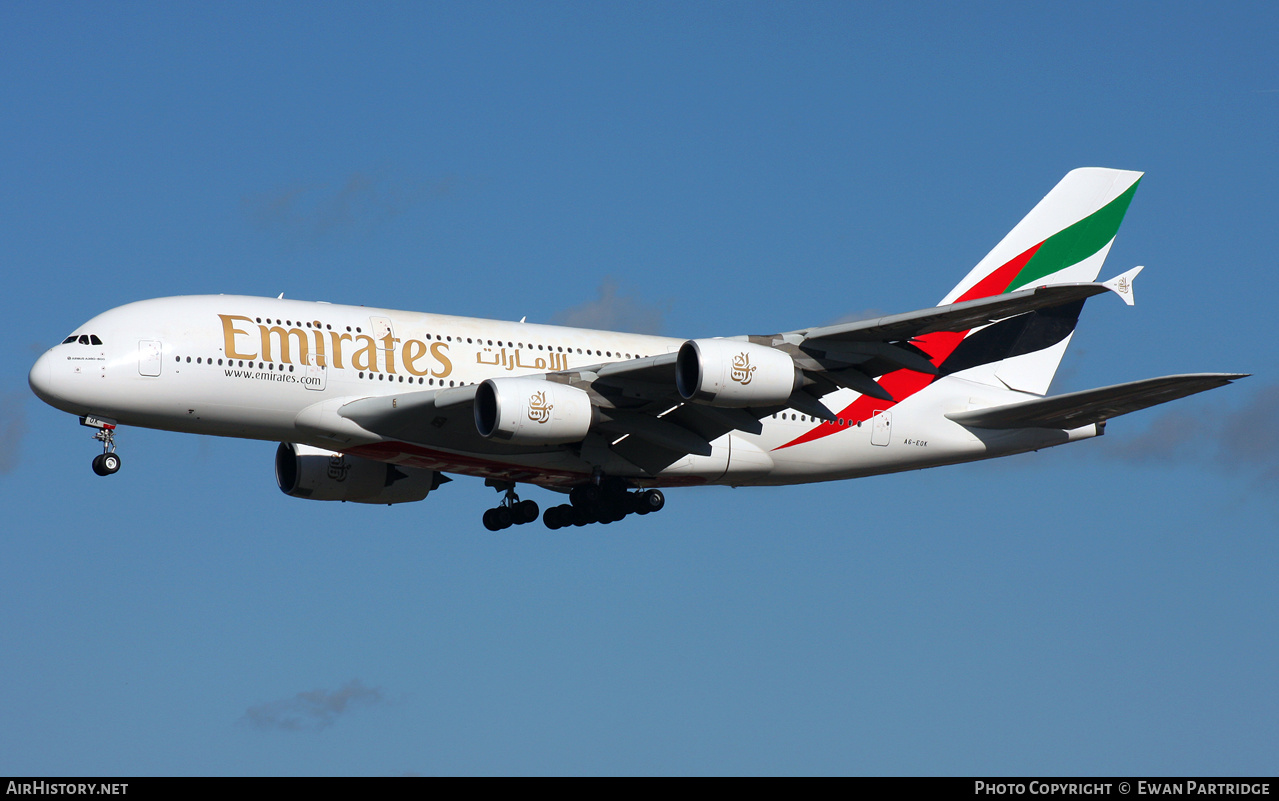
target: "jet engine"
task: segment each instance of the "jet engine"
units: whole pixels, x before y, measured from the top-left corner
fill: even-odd
[[[473,407],[476,427],[481,436],[523,445],[546,445],[579,442],[586,436],[595,418],[595,412],[589,396],[585,391],[563,384],[536,378],[511,377],[485,380],[478,386]]]
[[[714,406],[743,408],[784,404],[801,384],[802,374],[788,354],[772,348],[738,340],[714,339],[685,341],[678,353],[676,367],[676,386],[683,399]]]
[[[313,500],[340,501],[374,504],[390,504],[422,500],[445,479],[435,471],[394,465],[389,463],[352,456],[295,443],[281,443],[276,452],[275,469],[278,486],[286,495]]]

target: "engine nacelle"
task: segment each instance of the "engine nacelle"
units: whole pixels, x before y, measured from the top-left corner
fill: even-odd
[[[476,427],[481,436],[524,445],[546,445],[579,442],[586,436],[595,418],[595,412],[589,396],[585,391],[567,385],[536,378],[511,377],[485,380],[478,386],[473,407]]]
[[[390,504],[423,500],[441,481],[436,471],[394,465],[389,463],[343,454],[296,443],[281,443],[277,449],[275,467],[278,486],[286,495],[313,500],[340,501],[375,504]]]
[[[684,399],[709,405],[736,408],[784,404],[801,384],[802,374],[788,354],[772,348],[747,342],[721,339],[703,339],[686,341],[679,350],[676,367],[677,390]]]

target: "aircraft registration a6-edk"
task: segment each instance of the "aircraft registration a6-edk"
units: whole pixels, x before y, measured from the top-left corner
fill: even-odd
[[[936,307],[869,320],[763,335],[689,340],[291,300],[221,295],[164,298],[133,303],[100,314],[40,357],[28,382],[42,400],[95,428],[103,449],[92,465],[100,476],[120,469],[114,438],[117,424],[278,442],[275,473],[282,492],[300,498],[389,504],[423,499],[452,473],[486,478],[505,498],[483,517],[493,531],[537,519],[538,505],[515,494],[520,482],[568,493],[569,501],[544,511],[548,528],[617,520],[662,509],[662,487],[783,485],[853,478],[1010,455],[1098,436],[1113,417],[1230,383],[1244,374],[1215,373],[1167,376],[1045,398],[1087,297],[1113,291],[1130,306],[1137,267],[1102,284],[1096,279],[1142,175],[1136,172],[1088,168],[1071,171]]]

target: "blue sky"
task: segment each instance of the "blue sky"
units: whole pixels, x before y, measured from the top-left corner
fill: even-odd
[[[0,8],[0,250],[8,347],[0,351],[0,493],[7,513],[0,542],[0,774],[866,773],[871,774],[1273,774],[1279,742],[1276,521],[1279,513],[1278,351],[1268,325],[1278,287],[1273,250],[1279,159],[1279,13],[1272,4],[1082,3],[855,4],[851,3],[7,4]],[[121,432],[122,473],[100,480],[88,468],[97,446],[72,417],[41,404],[25,386],[35,356],[95,313],[138,298],[241,292],[530,321],[593,320],[683,337],[768,332],[935,304],[1066,171],[1080,165],[1146,170],[1105,272],[1146,264],[1133,310],[1103,297],[1089,304],[1054,390],[1066,391],[1171,373],[1221,370],[1256,374],[1227,388],[1112,422],[1104,439],[991,463],[806,487],[670,491],[663,514],[581,529],[483,531],[478,516],[496,497],[477,480],[460,478],[419,504],[382,508],[292,500],[274,487],[271,444],[134,430]]]

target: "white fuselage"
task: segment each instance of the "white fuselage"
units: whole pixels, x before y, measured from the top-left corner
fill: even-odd
[[[976,432],[946,419],[945,414],[1026,400],[1032,396],[968,380],[958,374],[937,380],[897,403],[873,402],[846,388],[822,399],[840,418],[831,424],[792,409],[765,417],[760,434],[735,431],[713,440],[711,455],[690,455],[651,475],[603,448],[497,449],[469,453],[431,443],[394,441],[366,431],[335,414],[339,406],[357,399],[472,385],[492,377],[536,375],[677,352],[684,340],[680,339],[280,299],[220,295],[177,297],[143,301],[112,309],[83,324],[69,340],[47,351],[31,370],[30,385],[43,400],[69,413],[110,418],[121,424],[193,433],[302,443],[416,467],[554,486],[570,486],[601,470],[651,487],[711,483],[738,485],[791,484],[847,478],[981,459],[1050,446],[1097,434],[1095,425],[1069,432],[1041,429]]]

